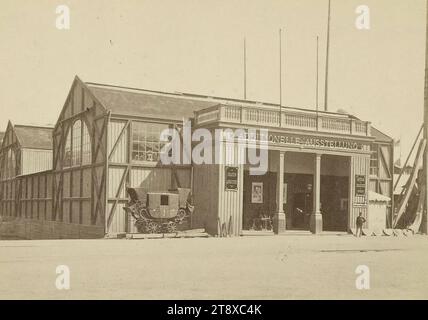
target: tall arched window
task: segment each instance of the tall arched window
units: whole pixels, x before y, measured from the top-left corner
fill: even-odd
[[[90,164],[92,159],[91,145],[91,141],[88,128],[85,123],[80,120],[76,120],[73,124],[69,131],[67,135],[65,146],[64,161],[64,167],[70,167],[83,165]]]
[[[82,165],[91,164],[92,160],[91,140],[90,138],[89,131],[85,123],[83,121],[82,141]]]
[[[81,120],[78,120],[74,122],[72,129],[72,166],[77,166],[81,164],[81,152],[82,142],[81,144],[82,136],[82,129]]]
[[[64,153],[64,159],[63,161],[64,167],[71,167],[71,139],[72,133],[71,135],[72,130],[71,127],[70,130],[68,132],[66,139]]]

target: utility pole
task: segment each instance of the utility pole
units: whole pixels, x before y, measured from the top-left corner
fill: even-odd
[[[428,1],[426,1],[426,46],[425,51],[426,56],[425,59],[425,75],[424,96],[424,128],[423,133],[424,139],[428,139]],[[428,202],[428,188],[425,188],[425,194],[420,196],[425,196],[425,207],[423,213],[422,221],[422,225],[421,229],[422,233],[427,234],[428,230],[427,204]],[[426,148],[424,153],[423,164],[424,180],[423,182],[425,186],[427,186],[428,176],[428,148]]]

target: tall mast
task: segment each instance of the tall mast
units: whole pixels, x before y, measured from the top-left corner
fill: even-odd
[[[330,29],[331,9],[331,0],[329,0],[328,5],[328,11],[327,30],[326,51],[326,55],[325,76],[325,85],[324,96],[324,110],[328,112],[328,82],[329,62],[329,57],[330,37]]]
[[[279,112],[280,110],[279,118],[279,122],[281,126],[281,122],[282,102],[282,38],[282,30],[280,27],[279,32]]]
[[[246,67],[247,69],[246,62],[246,39],[244,38],[243,54],[244,70],[244,100],[246,100],[247,96],[247,92],[246,85],[247,87],[246,80]]]
[[[316,110],[318,116],[319,106],[319,36],[317,36],[316,39]]]

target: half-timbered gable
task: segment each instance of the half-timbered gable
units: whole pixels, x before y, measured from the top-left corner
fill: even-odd
[[[390,198],[391,200],[388,210],[389,210],[388,218],[391,219],[393,204],[393,195],[394,153],[393,155],[394,147],[394,143],[393,139],[372,126],[372,135],[375,139],[371,146],[370,169],[370,190]]]
[[[133,219],[124,210],[127,200],[126,187],[142,187],[157,192],[179,187],[190,188],[194,207],[190,223],[180,227],[204,228],[211,234],[241,235],[265,227],[278,233],[288,229],[310,230],[315,233],[322,231],[349,231],[355,227],[355,218],[361,213],[367,218],[369,227],[374,223],[369,216],[369,190],[392,198],[393,166],[393,140],[364,121],[349,115],[280,106],[275,104],[182,93],[171,93],[82,82],[76,75],[54,128],[44,128],[28,126],[13,126],[10,122],[4,135],[0,152],[0,214],[13,218],[25,238],[88,238],[127,232],[136,232]],[[227,128],[232,130],[269,129],[267,142],[269,161],[264,175],[252,175],[235,142],[229,143],[224,136],[215,137],[212,141],[219,145],[219,163],[205,164],[164,164],[161,160],[162,149],[167,142],[161,140],[161,132],[169,128],[175,128],[182,133],[183,120],[190,120],[194,129],[202,128],[210,132]]]
[[[107,130],[107,159],[108,157],[106,228],[106,233],[115,233],[136,230],[123,209],[128,199],[126,193],[125,186],[141,186],[153,191],[165,191],[178,186],[185,187],[191,187],[191,165],[174,167],[160,164],[160,151],[164,143],[160,141],[160,133],[165,129],[176,126],[181,126],[183,120],[193,117],[194,111],[218,105],[218,101],[212,101],[175,94],[137,89],[110,86],[91,83],[86,83],[87,87],[103,105],[110,115]]]
[[[90,225],[104,225],[106,172],[106,145],[108,114],[104,107],[81,80],[77,76],[72,85],[55,127],[53,135],[54,147],[53,165],[54,177],[54,220],[71,223]]]
[[[23,125],[13,125],[9,120],[2,144],[0,155],[0,198],[0,210],[5,214],[9,216],[21,216],[22,213],[21,198],[27,194],[26,185],[22,181],[21,177],[31,174],[35,174],[52,169],[52,128]]]

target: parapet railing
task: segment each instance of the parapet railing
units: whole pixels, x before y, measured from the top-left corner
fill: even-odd
[[[290,110],[283,108],[281,112],[272,108],[243,106],[221,105],[217,105],[212,107],[200,110],[195,112],[195,120],[197,125],[207,124],[214,122],[223,122],[237,124],[256,125],[266,127],[273,127],[295,129],[352,135],[363,136],[370,136],[370,122],[358,120],[344,115],[330,113],[298,110]]]

